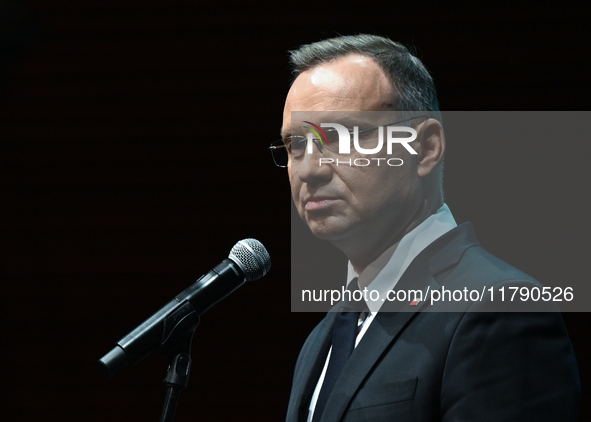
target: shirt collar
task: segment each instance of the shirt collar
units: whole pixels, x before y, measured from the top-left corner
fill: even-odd
[[[368,292],[377,291],[379,298],[373,292],[372,300],[367,303],[371,313],[377,312],[385,301],[387,292],[395,287],[401,277],[415,257],[434,241],[457,226],[448,206],[445,204],[415,228],[404,236],[401,240],[386,250],[359,275],[355,271],[349,260],[348,267],[347,285],[353,278],[358,277],[360,286],[367,286]]]

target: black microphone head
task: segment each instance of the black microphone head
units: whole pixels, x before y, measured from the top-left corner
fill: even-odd
[[[270,256],[262,243],[255,239],[244,239],[236,243],[229,254],[229,259],[231,260],[239,266],[245,275],[246,281],[258,280],[267,274],[271,266]]]

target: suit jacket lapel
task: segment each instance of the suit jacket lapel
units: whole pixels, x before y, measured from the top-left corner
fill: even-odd
[[[294,421],[305,422],[308,416],[310,400],[322,372],[331,343],[332,335],[332,329],[336,313],[330,312],[315,329],[301,351],[302,361],[297,364],[288,412],[287,421]]]

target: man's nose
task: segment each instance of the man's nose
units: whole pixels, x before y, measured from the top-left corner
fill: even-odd
[[[298,176],[302,182],[306,183],[313,186],[325,183],[332,177],[332,166],[326,162],[328,161],[323,153],[322,145],[319,144],[318,141],[314,140],[314,146],[312,149],[312,154],[306,151],[298,164]]]

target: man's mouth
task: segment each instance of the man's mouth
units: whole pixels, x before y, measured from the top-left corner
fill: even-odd
[[[317,196],[313,196],[305,200],[305,211],[313,211],[322,210],[327,208],[331,206],[338,201],[338,198],[332,197]]]

